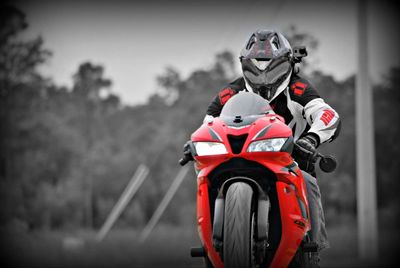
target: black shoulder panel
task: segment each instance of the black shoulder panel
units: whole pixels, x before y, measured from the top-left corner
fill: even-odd
[[[303,106],[304,106],[309,102],[313,100],[313,99],[320,98],[319,94],[318,93],[314,87],[309,81],[296,75],[292,78],[292,79],[289,86],[289,91],[291,99],[292,100],[298,103]]]
[[[212,115],[213,117],[217,117],[220,115],[222,108],[227,101],[234,95],[245,88],[245,86],[244,79],[241,77],[232,82],[226,86],[221,90],[219,92],[212,100],[207,110],[207,115]]]

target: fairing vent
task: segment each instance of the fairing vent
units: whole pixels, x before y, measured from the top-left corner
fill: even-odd
[[[233,153],[236,154],[240,154],[242,150],[244,144],[247,138],[248,134],[244,134],[246,135],[235,136],[231,135],[228,135],[228,139]]]

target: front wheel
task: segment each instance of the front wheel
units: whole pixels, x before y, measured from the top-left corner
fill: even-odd
[[[236,182],[229,187],[226,194],[225,201],[224,227],[223,244],[223,253],[224,267],[229,268],[250,268],[252,261],[252,204],[253,190],[248,184],[241,182]]]

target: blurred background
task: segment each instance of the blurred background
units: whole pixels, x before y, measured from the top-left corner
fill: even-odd
[[[139,238],[180,169],[178,163],[184,143],[201,123],[209,102],[226,83],[240,76],[238,54],[249,35],[257,29],[272,28],[283,32],[293,45],[306,45],[309,52],[300,73],[311,81],[323,97],[342,116],[342,131],[336,142],[322,146],[322,152],[335,155],[340,167],[332,174],[318,173],[331,247],[322,256],[325,267],[366,267],[377,263],[366,263],[358,258],[357,246],[355,130],[355,75],[357,71],[357,1],[351,1],[196,1],[149,1],[143,3],[120,1],[17,1],[1,5],[0,28],[0,230],[1,262],[11,267],[201,267],[203,261],[189,258],[189,248],[200,244],[197,233],[195,209],[196,183],[194,170],[189,171],[155,226],[142,243]],[[397,142],[400,132],[400,97],[399,20],[394,3],[382,1],[375,2],[369,1],[367,13],[369,70],[373,96],[375,147],[380,265],[393,263],[399,238],[400,190],[398,173],[400,146]],[[98,243],[96,236],[140,164],[148,166],[149,174],[102,241]]]

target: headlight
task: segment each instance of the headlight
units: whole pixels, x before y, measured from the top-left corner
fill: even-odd
[[[194,142],[195,149],[198,156],[213,155],[217,155],[226,154],[228,153],[226,148],[224,144],[216,142]]]
[[[257,141],[252,142],[249,146],[247,150],[247,152],[275,152],[280,151],[285,142],[286,142],[287,138],[276,138],[272,139],[268,139]]]

